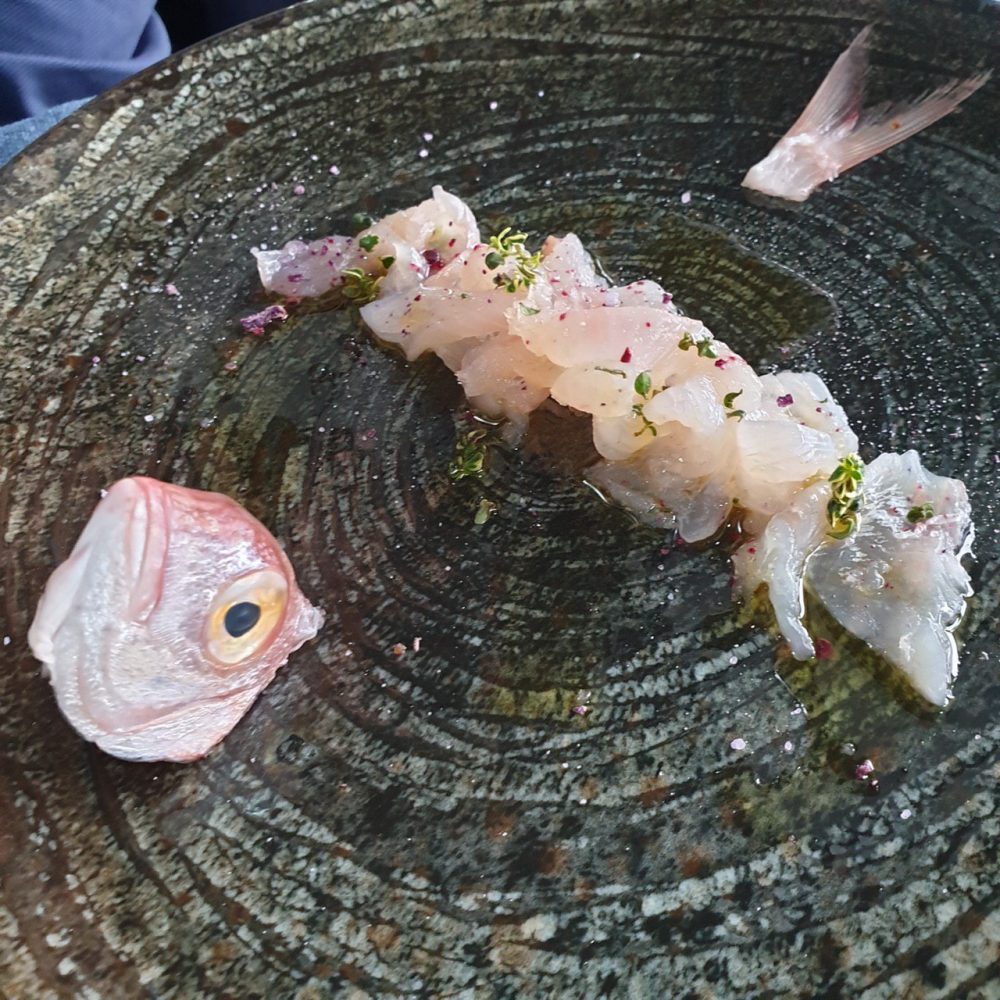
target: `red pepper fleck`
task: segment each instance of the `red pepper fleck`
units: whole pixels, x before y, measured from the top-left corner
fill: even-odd
[[[626,347],[626,348],[621,356],[620,361],[622,363],[629,363],[632,359],[632,353],[630,347]]]
[[[829,660],[833,658],[834,654],[834,648],[831,642],[825,638],[816,639],[815,646],[817,659],[824,660]]]
[[[566,318],[567,313],[563,313],[558,316],[559,321],[564,321]]]
[[[862,781],[867,779],[873,772],[875,768],[873,763],[870,759],[866,759],[856,766],[854,774],[856,780]]]
[[[443,268],[444,264],[438,251],[434,249],[429,249],[424,251],[422,255],[429,267],[429,271],[432,275]]]
[[[752,555],[757,553],[756,552],[756,547],[752,546],[748,548],[748,553]]]
[[[418,302],[422,299],[422,295],[421,294],[417,294],[414,298],[413,300],[414,302]]]
[[[449,242],[448,244],[449,248],[454,247],[457,241],[456,238],[452,238]]]
[[[668,292],[664,292],[662,296],[662,304],[670,304],[673,298],[672,294]]]
[[[777,397],[777,407],[784,408],[794,404],[794,399],[791,393]]]
[[[651,328],[651,323],[647,321],[646,323],[645,321],[645,327],[647,328]]]

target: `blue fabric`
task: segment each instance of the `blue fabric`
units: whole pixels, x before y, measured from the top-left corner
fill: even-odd
[[[0,125],[34,116],[57,104],[94,95],[170,54],[170,42],[162,21],[153,12],[155,0],[0,0]]]
[[[84,101],[171,54],[171,43],[166,29],[155,9],[157,0],[0,0],[0,165]],[[287,5],[291,0],[160,0],[163,12],[186,43]]]
[[[71,112],[86,103],[86,99],[67,102],[48,109],[35,117],[0,127],[0,167],[31,142],[42,134]]]

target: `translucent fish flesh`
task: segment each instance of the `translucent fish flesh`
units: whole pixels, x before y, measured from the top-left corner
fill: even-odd
[[[696,319],[682,315],[661,285],[646,279],[618,287],[600,274],[580,240],[573,234],[545,239],[538,256],[497,236],[483,244],[471,212],[458,199],[436,187],[432,199],[374,225],[368,232],[391,244],[397,260],[381,272],[374,300],[361,308],[361,317],[378,338],[398,346],[410,360],[432,351],[455,373],[472,405],[488,416],[505,419],[508,438],[517,440],[533,411],[550,399],[589,418],[599,462],[586,471],[587,482],[656,528],[674,527],[686,541],[709,540],[734,516],[750,539],[733,557],[737,591],[747,597],[765,585],[779,626],[794,656],[807,659],[816,652],[804,618],[804,590],[810,590],[845,627],[893,662],[928,701],[939,706],[948,699],[958,660],[951,631],[964,610],[969,581],[961,562],[971,536],[970,511],[963,484],[924,471],[915,452],[881,456],[859,473],[860,494],[844,493],[843,469],[855,461],[858,442],[844,411],[817,373],[784,371],[759,376],[745,359]],[[835,79],[816,99],[831,114],[845,115],[853,99]],[[855,97],[863,36],[839,65],[852,67]],[[302,252],[298,244],[267,259],[281,266]]]

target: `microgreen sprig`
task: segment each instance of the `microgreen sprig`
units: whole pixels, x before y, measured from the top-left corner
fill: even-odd
[[[728,393],[724,397],[723,401],[725,409],[729,412],[726,413],[727,418],[735,418],[741,422],[746,414],[745,410],[734,408],[733,403],[743,393],[743,389]]]
[[[374,301],[378,294],[378,287],[382,276],[369,274],[360,268],[348,268],[343,273],[343,281],[342,294],[354,305],[361,306]]]
[[[708,338],[696,340],[691,336],[689,332],[686,331],[678,343],[678,347],[682,350],[687,350],[695,346],[698,356],[714,359],[718,357],[712,346],[712,340]]]
[[[456,443],[454,456],[449,468],[449,477],[456,481],[468,478],[478,478],[483,475],[487,446],[486,440],[487,430],[475,430],[459,436]]]
[[[505,227],[501,232],[489,239],[488,244],[492,248],[485,258],[485,264],[491,270],[496,270],[511,261],[514,265],[512,273],[496,274],[493,279],[495,284],[511,293],[515,292],[520,288],[530,286],[535,281],[541,261],[541,252],[529,254],[525,245],[527,234],[522,232],[512,232],[512,227]]]
[[[829,478],[832,496],[827,506],[827,514],[830,525],[829,535],[836,539],[846,539],[857,529],[864,465],[858,455],[849,455],[842,459]]]
[[[342,277],[342,295],[352,304],[359,307],[374,301],[378,296],[380,284],[386,273],[396,259],[390,255],[378,259],[382,269],[382,273],[369,273],[361,268],[349,268],[344,271]]]
[[[934,516],[934,511],[933,504],[929,502],[910,508],[906,516],[906,520],[913,525],[929,519]]]
[[[656,426],[648,419],[644,412],[644,403],[652,398],[657,393],[653,392],[651,375],[649,371],[642,371],[635,378],[633,387],[635,391],[645,401],[633,405],[632,410],[633,415],[642,421],[643,426],[633,434],[637,437],[648,431],[654,437],[658,436]]]

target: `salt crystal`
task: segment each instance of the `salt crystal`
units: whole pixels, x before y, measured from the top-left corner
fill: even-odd
[[[338,176],[340,173],[339,165],[334,164],[329,167],[329,173],[334,176]]]
[[[680,195],[680,200],[682,204],[686,204],[690,203],[692,199],[692,195],[690,191],[686,191]]]
[[[293,187],[293,195],[300,196],[305,194],[305,188],[302,184],[298,184]]]
[[[427,132],[422,134],[422,139],[426,142],[430,142],[434,139],[433,133]]]
[[[152,423],[155,418],[153,414],[145,414],[143,420],[147,423]]]
[[[731,741],[730,745],[733,750],[740,751],[745,750],[747,746],[746,741],[741,738],[736,738]]]
[[[414,638],[412,644],[412,648],[414,652],[419,652],[421,647],[422,637],[418,636]]]
[[[10,645],[11,641],[12,641],[10,636],[4,636],[3,639],[3,646],[7,646]]]
[[[497,110],[498,106],[498,101],[490,101],[489,104],[489,110],[493,111]]]
[[[906,820],[912,817],[912,811],[908,808],[904,808],[900,813],[900,819]]]
[[[421,148],[418,154],[420,158],[427,158],[430,152],[425,148]]]
[[[164,291],[166,295],[171,296],[175,296],[179,295],[179,291],[175,285],[171,283],[167,283],[164,287]]]

